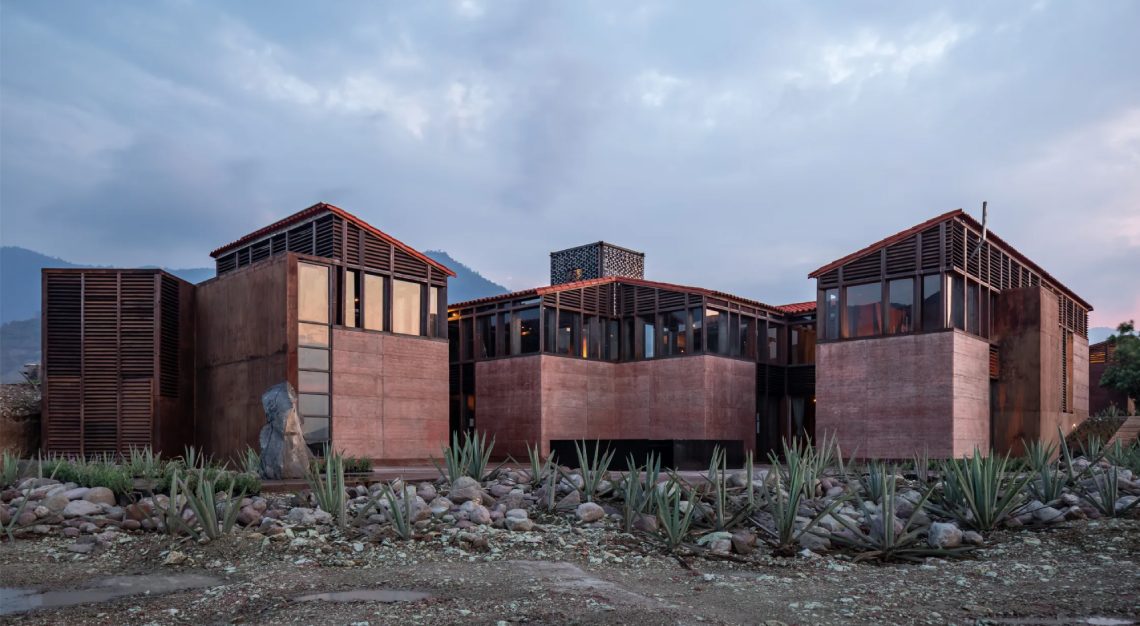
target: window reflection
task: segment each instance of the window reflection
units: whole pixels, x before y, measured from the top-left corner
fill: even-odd
[[[845,313],[844,336],[849,338],[871,336],[881,334],[882,304],[882,287],[881,282],[861,285],[849,286],[845,288],[846,309]]]
[[[687,314],[685,310],[667,312],[661,315],[662,321],[662,355],[676,355],[686,353]]]
[[[578,348],[577,335],[579,331],[579,314],[575,312],[565,311],[559,311],[556,342],[556,353],[574,357]]]
[[[344,326],[349,327],[358,327],[359,314],[360,300],[358,274],[355,270],[346,270],[345,275],[343,295]]]
[[[966,294],[967,294],[966,305],[967,331],[976,335],[980,334],[979,313],[979,283],[972,281],[967,281]]]
[[[325,324],[329,323],[329,267],[307,263],[298,263],[298,316],[300,320]]]
[[[477,335],[477,339],[479,350],[478,358],[482,359],[493,358],[498,355],[496,350],[497,342],[497,321],[494,314],[478,317],[476,323],[478,331]]]
[[[692,352],[699,352],[703,350],[703,311],[698,306],[690,309],[692,332]]]
[[[828,339],[835,339],[839,338],[839,297],[838,288],[825,289],[823,299],[824,337]]]
[[[619,358],[619,321],[615,319],[607,319],[605,322],[606,329],[604,343],[604,359],[611,361],[617,361]]]
[[[950,275],[951,323],[954,328],[961,329],[965,329],[965,308],[964,279],[961,275],[954,274]]]
[[[656,354],[656,338],[654,317],[650,316],[638,316],[638,324],[641,328],[642,343],[644,352],[643,357],[647,359],[655,358]]]
[[[366,329],[375,330],[383,330],[384,292],[384,277],[370,274],[364,274],[364,296],[365,306],[363,323]]]
[[[537,307],[514,312],[519,328],[519,354],[529,354],[539,352],[539,310]]]
[[[940,274],[932,274],[923,277],[922,325],[923,330],[928,331],[939,330],[944,327],[943,306],[942,289],[941,291],[942,278]]]
[[[779,347],[779,335],[780,327],[769,322],[767,329],[766,341],[767,343],[767,357],[770,362],[778,362],[780,354]]]
[[[723,354],[727,354],[727,334],[721,325],[722,313],[715,309],[705,309],[704,322],[707,341],[706,351],[712,353]]]
[[[889,281],[888,287],[889,307],[887,313],[887,332],[894,334],[911,332],[913,328],[914,298],[914,281],[910,278]]]
[[[745,358],[752,360],[756,360],[756,349],[755,336],[756,320],[747,316],[741,316],[740,321],[740,326],[739,355]]]
[[[441,296],[442,288],[436,287],[429,287],[429,301],[427,331],[427,335],[431,337],[435,337],[439,335],[440,306],[442,300]]]

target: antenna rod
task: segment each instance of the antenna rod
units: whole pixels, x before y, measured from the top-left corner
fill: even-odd
[[[969,260],[974,260],[980,253],[982,245],[987,240],[988,226],[988,202],[983,200],[983,208],[982,235],[974,251],[971,255]]]

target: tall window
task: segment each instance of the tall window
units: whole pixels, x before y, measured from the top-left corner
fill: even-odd
[[[442,299],[441,296],[442,288],[438,287],[429,287],[429,303],[428,314],[427,335],[431,337],[435,337],[439,336],[440,307]]]
[[[461,356],[462,360],[469,360],[473,358],[474,350],[474,338],[473,321],[470,317],[461,319],[460,323],[461,345]]]
[[[323,446],[329,441],[330,391],[330,331],[329,322],[330,296],[328,267],[306,263],[298,263],[298,409],[304,420],[304,434],[307,444],[317,453],[323,453]]]
[[[638,316],[638,325],[641,329],[641,333],[644,350],[644,358],[651,359],[656,357],[656,326],[653,316],[649,315]]]
[[[703,349],[703,312],[701,308],[693,306],[690,310],[693,342],[692,340],[692,351],[699,354]]]
[[[913,322],[914,316],[914,280],[910,278],[889,281],[888,289],[889,307],[887,311],[886,329],[889,334],[910,333],[914,328]]]
[[[392,330],[396,333],[412,335],[422,335],[421,314],[422,306],[422,286],[418,283],[394,279],[393,287]]]
[[[706,351],[710,353],[724,354],[727,353],[727,329],[723,327],[722,320],[724,316],[722,312],[715,309],[705,309],[704,322],[706,329],[707,344]]]
[[[966,328],[968,332],[977,335],[981,335],[979,319],[980,313],[979,309],[980,305],[979,296],[979,285],[976,281],[968,280],[966,287],[966,317],[967,321]]]
[[[686,344],[687,314],[685,310],[679,310],[661,314],[662,326],[662,355],[675,355],[682,354],[687,351]]]
[[[942,285],[942,279],[940,273],[923,276],[922,313],[922,330],[927,331],[932,331],[944,328]]]
[[[539,328],[539,308],[534,308],[525,309],[514,312],[519,328],[519,340],[518,344],[519,348],[517,354],[530,354],[539,352],[540,343]]]
[[[767,334],[766,338],[767,346],[767,357],[769,361],[775,363],[780,361],[779,341],[780,327],[771,323],[767,324]]]
[[[601,319],[596,316],[584,316],[583,321],[580,356],[583,358],[601,359],[602,329]]]
[[[577,343],[577,335],[579,331],[579,314],[575,312],[565,311],[558,311],[558,320],[556,340],[556,353],[571,356],[576,355]]]
[[[478,331],[477,344],[479,348],[479,359],[493,358],[497,356],[497,351],[498,327],[495,314],[481,316],[477,318],[476,324]]]
[[[498,318],[498,328],[500,329],[501,341],[501,347],[498,354],[504,355],[518,354],[519,346],[518,347],[519,338],[517,330],[512,321],[512,313],[508,311],[499,313]]]
[[[803,325],[790,328],[790,364],[807,364],[814,363],[814,353],[816,341],[816,332],[814,327],[809,325]]]
[[[840,337],[839,330],[839,297],[838,288],[830,288],[823,291],[823,336],[828,339],[837,339]]]
[[[449,361],[454,362],[459,361],[459,350],[460,340],[459,321],[454,319],[448,320],[448,329]]]
[[[739,341],[739,355],[745,358],[752,360],[756,360],[756,344],[755,340],[756,324],[756,319],[746,316],[741,316],[740,320]]]
[[[609,361],[615,361],[619,360],[619,350],[620,346],[619,337],[619,321],[616,319],[607,319],[605,322],[604,358]]]
[[[354,270],[346,270],[345,273],[343,296],[344,326],[349,327],[358,327],[360,319],[360,285],[358,272]]]
[[[845,313],[844,336],[849,338],[858,337],[872,336],[881,334],[882,283],[872,283],[861,285],[849,286],[845,288],[846,309]]]
[[[364,289],[364,328],[371,330],[383,330],[384,308],[384,278],[377,275],[365,274],[363,283]]]
[[[740,313],[730,312],[728,316],[729,322],[729,349],[728,354],[735,356],[739,356],[741,347],[740,342]]]
[[[622,321],[623,331],[621,334],[622,352],[622,358],[625,360],[633,360],[641,357],[637,347],[635,328],[636,324],[634,318],[626,318]]]
[[[953,273],[950,277],[950,299],[951,325],[955,328],[965,330],[965,282],[963,276]]]

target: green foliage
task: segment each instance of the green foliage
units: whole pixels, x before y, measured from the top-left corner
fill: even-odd
[[[0,487],[7,487],[16,483],[19,476],[19,462],[16,456],[12,454],[7,450],[4,450],[0,458]]]
[[[928,449],[924,449],[922,453],[915,453],[912,462],[912,468],[915,476],[915,480],[924,487],[930,487],[935,481]]]
[[[1028,490],[1032,497],[1047,504],[1055,503],[1061,496],[1066,486],[1070,484],[1069,475],[1060,471],[1054,459],[1057,455],[1057,445],[1052,443],[1047,444],[1037,440],[1025,443],[1025,461],[1027,468],[1034,476],[1027,484]]]
[[[366,474],[372,472],[372,462],[370,458],[347,456],[341,456],[344,467],[345,474]],[[327,457],[319,457],[311,460],[311,469],[315,472],[321,472],[325,471]]]
[[[937,510],[944,515],[956,519],[960,523],[984,532],[992,531],[1004,522],[1013,510],[1025,501],[1023,490],[1034,475],[1028,473],[1020,476],[1008,471],[1010,464],[1010,456],[984,455],[976,447],[973,456],[958,461],[952,460],[941,463],[943,479],[943,498]]]
[[[876,460],[871,460],[866,464],[867,473],[860,475],[859,480],[863,492],[869,501],[877,504],[881,501],[887,488],[886,482],[895,483],[895,477],[893,473],[886,473],[886,466],[880,461]]]
[[[83,487],[106,487],[119,496],[133,491],[133,479],[127,468],[113,463],[110,457],[104,456],[93,460],[78,458],[71,460],[61,457],[55,457],[41,463],[41,473],[45,471],[60,482],[72,482]]]
[[[440,472],[450,483],[463,476],[468,476],[479,481],[489,480],[498,474],[501,465],[488,474],[486,470],[495,444],[493,437],[488,445],[486,438],[486,432],[472,436],[464,431],[462,444],[460,443],[458,433],[453,433],[451,446],[442,448],[444,460],[443,466],[433,458],[432,462]]]
[[[634,522],[640,514],[653,514],[654,502],[654,492],[660,472],[661,461],[659,454],[649,453],[645,467],[637,464],[632,453],[627,458],[627,471],[621,483],[620,487],[623,504],[623,524],[626,532],[632,532]]]
[[[578,463],[578,467],[583,484],[579,488],[582,502],[593,502],[596,497],[604,494],[599,493],[600,483],[608,478],[608,471],[615,453],[608,448],[603,452],[600,448],[600,441],[595,441],[595,446],[592,457],[589,453],[587,441],[575,441],[575,447]]]
[[[539,445],[531,447],[528,442],[527,449],[530,466],[529,480],[532,488],[536,488],[542,485],[544,480],[548,474],[555,471],[555,455],[553,452],[544,459],[541,458],[541,449]]]
[[[1140,338],[1137,334],[1134,320],[1119,324],[1116,334],[1108,340],[1115,343],[1115,352],[1099,382],[1101,386],[1117,390],[1124,393],[1140,405]]]
[[[1113,443],[1105,452],[1106,459],[1115,466],[1123,467],[1132,471],[1134,475],[1140,475],[1140,440],[1134,442],[1126,446],[1121,440],[1117,439]]]
[[[859,553],[855,560],[904,561],[918,561],[931,556],[944,557],[962,554],[970,548],[943,549],[930,547],[922,540],[923,529],[915,527],[915,521],[934,490],[933,486],[927,487],[903,525],[901,532],[895,527],[895,521],[898,517],[898,497],[895,476],[898,469],[878,463],[868,468],[872,482],[883,486],[878,502],[880,512],[867,533],[843,515],[836,518],[850,533],[830,535],[832,540]],[[857,495],[861,509],[864,500]]]
[[[725,450],[716,445],[713,452],[705,484],[703,489],[695,493],[699,496],[694,505],[704,500],[708,500],[709,504],[703,506],[707,508],[709,513],[707,517],[715,531],[724,531],[735,526],[754,512],[752,506],[746,506],[733,513],[727,481],[728,476]]]
[[[326,456],[323,471],[319,471],[311,468],[306,472],[306,480],[320,508],[331,514],[339,527],[344,528],[347,520],[345,473],[344,458],[340,453],[332,452]]]
[[[242,459],[242,465],[245,473],[261,476],[261,460],[260,453],[253,448],[247,446]]]
[[[1081,497],[1095,508],[1104,517],[1122,517],[1126,515],[1140,504],[1140,497],[1129,504],[1118,508],[1116,503],[1121,496],[1119,489],[1119,468],[1113,465],[1109,468],[1092,471],[1090,480],[1082,482]],[[1092,482],[1092,487],[1085,486],[1086,482]],[[1096,466],[1090,466],[1090,471]]]
[[[29,500],[26,496],[11,515],[11,517],[8,523],[1,526],[4,532],[8,537],[10,541],[14,541],[14,530],[18,524],[19,517],[22,515],[28,505]],[[0,504],[0,506],[5,506],[7,505]]]
[[[791,461],[798,458],[794,448],[784,443],[784,455],[789,462],[786,467],[780,463],[775,454],[770,454],[772,485],[766,486],[765,507],[773,519],[775,529],[770,529],[762,524],[757,524],[765,535],[765,539],[777,554],[793,554],[801,536],[811,531],[826,516],[830,514],[850,498],[846,494],[833,500],[827,507],[802,527],[797,528],[797,518],[801,503],[808,498],[804,484],[810,480],[816,468],[811,468],[809,463]]]
[[[389,515],[392,521],[394,530],[401,539],[408,540],[413,537],[413,527],[415,516],[415,499],[404,492],[400,498],[395,497],[391,484],[384,487],[384,495],[389,505]]]
[[[132,446],[129,451],[126,467],[131,476],[136,478],[157,479],[164,475],[166,464],[162,459],[160,454],[155,454],[149,446],[139,448]]]
[[[163,512],[164,524],[167,532],[173,534],[187,534],[200,541],[204,539],[214,540],[230,533],[234,526],[245,492],[239,492],[235,497],[232,485],[226,489],[222,498],[218,497],[219,490],[216,481],[209,477],[204,469],[192,469],[187,471],[187,477],[192,476],[196,479],[190,482],[179,475],[179,471],[176,467],[173,471],[170,494]],[[184,513],[187,508],[193,512],[193,518],[187,522]]]
[[[683,503],[684,490],[682,481],[674,473],[664,490],[654,489],[653,494],[657,512],[659,532],[663,538],[669,551],[675,551],[688,537],[696,508],[695,504],[691,498],[687,503]]]

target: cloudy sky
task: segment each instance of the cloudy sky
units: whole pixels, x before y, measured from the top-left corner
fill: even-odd
[[[417,247],[442,249],[510,288],[545,284],[549,251],[603,238],[647,252],[648,278],[719,288],[777,304],[814,297],[808,271],[886,235],[955,207],[976,212],[989,200],[992,228],[1096,306],[1093,326],[1140,316],[1140,10],[1138,2],[907,3],[609,2],[536,3],[484,1],[401,3],[204,2],[181,0],[154,3],[0,2],[0,231],[3,242],[89,264],[205,266],[209,249],[321,199],[340,205]]]

